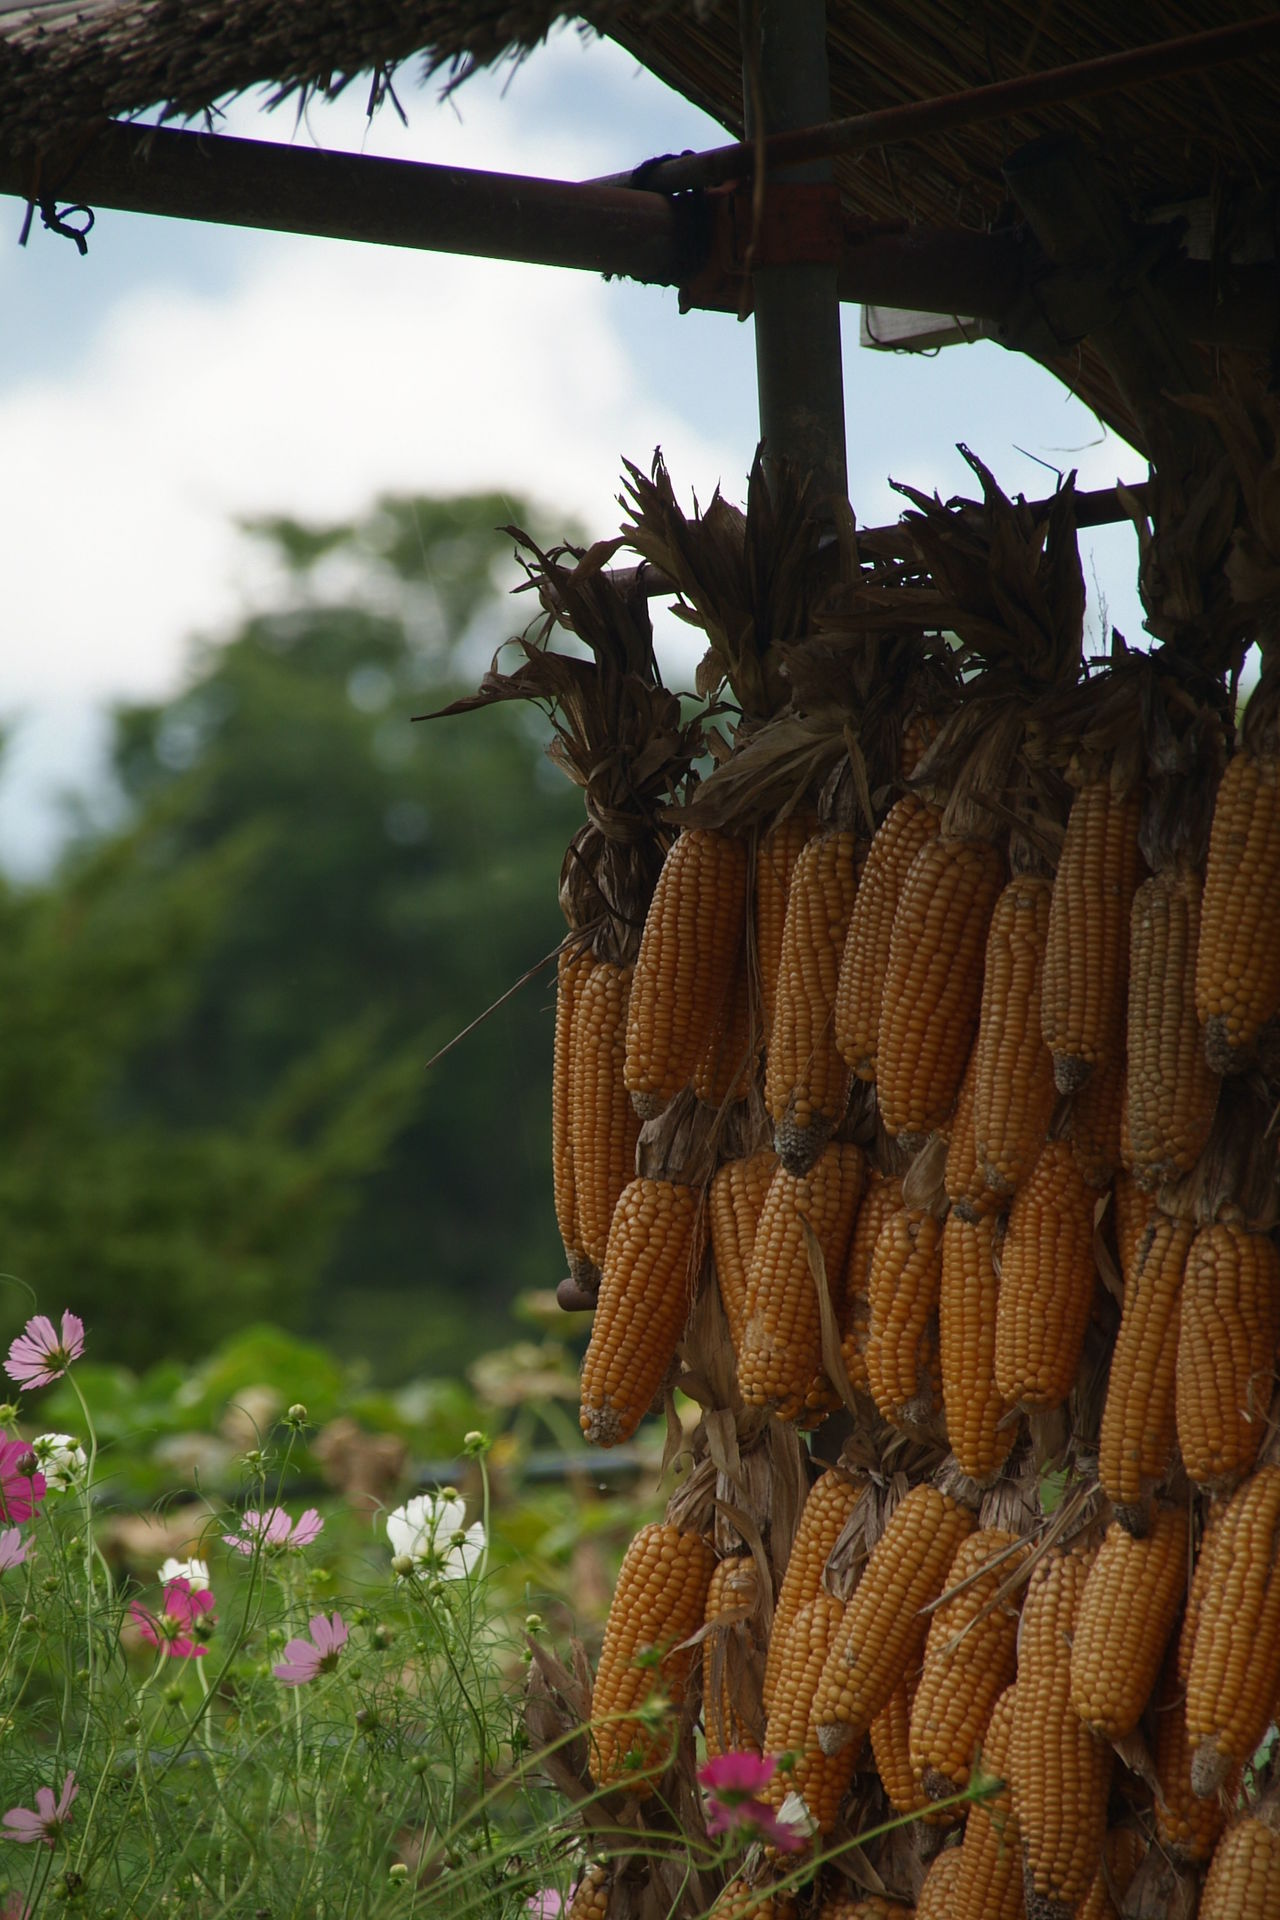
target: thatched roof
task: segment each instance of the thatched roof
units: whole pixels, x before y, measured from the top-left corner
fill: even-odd
[[[85,0],[0,0],[0,154],[16,156],[65,140],[102,115],[120,118],[159,106],[173,117],[199,116],[234,94],[262,88],[277,100],[359,84],[374,87],[404,63],[452,74],[527,51],[561,18],[578,18],[616,38],[659,76],[713,115],[737,138],[742,130],[738,0],[507,0]],[[1212,259],[1275,257],[1275,107],[1280,60],[1273,54],[873,150],[836,162],[836,175],[848,212],[863,220],[983,232],[1013,218],[1001,164],[1017,147],[1047,132],[1073,131],[1092,152],[1107,191],[1131,212],[1198,201]],[[1112,0],[828,0],[833,115],[846,115],[940,95],[1246,19],[1257,12],[1257,0],[1149,0],[1141,7],[1117,7]],[[1049,360],[1110,422],[1139,440],[1131,415],[1090,345],[1073,346]],[[1257,253],[1259,232],[1269,237],[1270,252]]]

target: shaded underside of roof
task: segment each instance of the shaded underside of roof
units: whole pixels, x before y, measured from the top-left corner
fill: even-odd
[[[274,102],[336,91],[358,79],[373,90],[406,62],[451,76],[525,52],[562,19],[577,19],[616,38],[656,74],[740,136],[742,87],[738,0],[582,0],[574,7],[550,0],[190,0],[0,0],[0,148],[13,156],[66,140],[102,116],[121,118],[159,107],[172,118],[207,116],[230,96],[262,88]],[[1210,208],[1210,250],[1226,261],[1269,216],[1275,239],[1275,131],[1280,62],[1273,54],[879,148],[836,162],[836,176],[849,214],[865,221],[984,231],[1013,218],[1001,166],[1018,147],[1049,132],[1079,135],[1121,207],[1136,213],[1195,200]],[[1137,8],[1096,0],[827,0],[833,115],[844,116],[955,92],[1251,18],[1259,0],[1151,0]],[[1055,370],[1122,433],[1134,426],[1108,375],[1087,342],[1054,360]]]

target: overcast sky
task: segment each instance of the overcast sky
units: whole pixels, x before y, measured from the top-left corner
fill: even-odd
[[[17,246],[22,203],[0,198],[0,522],[6,530],[5,623],[11,639],[0,655],[0,716],[18,726],[0,783],[0,858],[16,871],[36,872],[56,837],[49,796],[72,780],[92,784],[101,766],[102,713],[112,700],[162,696],[180,684],[192,638],[223,635],[274,587],[235,521],[274,511],[327,519],[358,514],[380,491],[510,490],[582,520],[594,536],[615,532],[621,457],[645,463],[660,444],[680,493],[706,500],[717,483],[741,500],[757,432],[752,330],[723,314],[678,315],[675,293],[565,271],[100,213],[85,257],[36,225],[26,250]],[[359,83],[339,103],[265,114],[250,100],[230,109],[224,132],[497,170],[577,179],[623,169],[656,152],[719,143],[724,133],[610,43],[564,30],[516,70],[474,78],[447,102],[405,74],[396,81],[409,129],[387,108],[368,126]],[[864,525],[897,516],[890,476],[945,493],[973,488],[954,443],[965,439],[1010,491],[1047,492],[1054,468],[1078,466],[1084,487],[1142,474],[1142,463],[1041,369],[988,343],[948,348],[932,358],[859,350],[856,310],[847,308],[844,335],[851,500]],[[1085,575],[1097,577],[1111,619],[1138,638],[1132,533],[1116,528],[1090,538]]]

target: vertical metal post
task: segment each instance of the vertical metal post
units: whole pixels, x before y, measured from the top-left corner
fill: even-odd
[[[840,313],[836,266],[803,264],[758,269],[752,274],[760,423],[767,461],[788,461],[815,476],[821,495],[847,497]],[[745,115],[748,138],[755,136],[760,118],[766,134],[823,123],[831,117],[824,0],[741,0]],[[788,168],[777,177],[804,182],[829,182],[832,176],[829,160]]]

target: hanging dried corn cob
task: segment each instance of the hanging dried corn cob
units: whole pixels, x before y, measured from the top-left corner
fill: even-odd
[[[637,1710],[661,1688],[675,1709],[683,1703],[695,1652],[684,1644],[702,1623],[714,1559],[710,1547],[698,1536],[657,1521],[640,1529],[625,1555],[610,1609],[592,1699],[592,1773],[600,1788],[623,1786],[640,1798],[647,1797],[670,1757],[674,1726],[651,1717],[637,1718]]]
[[[1099,1065],[1068,1103],[1064,1128],[1086,1185],[1098,1190],[1108,1188],[1121,1162],[1122,1113],[1125,1107],[1125,1068],[1123,1060],[1115,1059]]]
[[[1065,1400],[1074,1382],[1094,1294],[1093,1220],[1096,1195],[1085,1186],[1067,1141],[1048,1141],[1011,1207],[1004,1244],[996,1321],[995,1381],[1006,1403],[1053,1408]]]
[[[877,1043],[876,1084],[881,1113],[889,1134],[925,1135],[944,1122],[955,1105],[980,1011],[983,955],[990,916],[1005,876],[1002,854],[990,841],[941,835],[925,842],[903,881],[893,922]]]
[[[825,1752],[818,1738],[813,1718],[815,1694],[844,1612],[842,1603],[822,1590],[797,1610],[779,1647],[765,1736],[765,1750],[770,1753],[790,1752],[799,1755],[789,1785],[800,1795],[819,1835],[828,1835],[835,1823],[840,1805],[848,1791],[857,1757],[856,1746],[833,1755]],[[775,1776],[765,1795],[778,1806],[789,1789],[785,1779]]]
[[[902,1179],[872,1169],[854,1223],[844,1281],[842,1313],[842,1361],[851,1387],[868,1391],[866,1353],[870,1328],[869,1284],[872,1258],[878,1237],[886,1219],[902,1205]]]
[[[1011,1788],[1008,1781],[1016,1686],[1010,1686],[999,1696],[992,1710],[980,1756],[983,1775],[1004,1785],[973,1804],[966,1823],[953,1899],[953,1920],[1025,1920],[1021,1844]]]
[[[887,1217],[873,1249],[868,1285],[870,1315],[866,1359],[869,1390],[881,1414],[891,1423],[908,1427],[925,1423],[936,1411],[940,1400],[937,1351],[937,1315],[942,1269],[942,1222],[919,1209],[903,1207]]]
[[[1043,977],[1042,1032],[1053,1057],[1056,1084],[1063,1093],[1075,1092],[1099,1066],[1122,1058],[1131,903],[1142,873],[1139,846],[1140,803],[1137,794],[1114,794],[1109,780],[1097,779],[1082,787],[1072,806],[1054,882]]]
[[[567,1257],[571,1280],[593,1292],[598,1288],[598,1276],[581,1243],[575,1177],[570,1068],[574,1045],[574,1010],[580,987],[590,968],[590,957],[586,952],[566,947],[560,953],[557,969],[556,1015],[553,1063],[552,1138],[553,1191],[557,1224]]]
[[[883,987],[888,967],[892,926],[904,880],[922,845],[940,831],[940,809],[910,793],[897,801],[873,837],[855,899],[841,960],[834,1014],[834,1036],[841,1056],[859,1079],[874,1079]]]
[[[783,933],[794,867],[802,849],[820,830],[816,814],[807,808],[792,814],[761,835],[757,845],[754,874],[755,882],[753,921],[755,952],[764,1035],[770,1034],[774,1020],[782,956]]]
[[[1096,1733],[1114,1742],[1134,1731],[1153,1688],[1185,1594],[1189,1559],[1188,1516],[1184,1509],[1164,1505],[1157,1510],[1149,1535],[1137,1540],[1118,1522],[1109,1528],[1086,1581],[1077,1611],[1070,1660],[1070,1699],[1077,1714]]]
[[[762,1149],[753,1155],[727,1161],[717,1170],[709,1189],[708,1206],[713,1255],[719,1291],[735,1353],[741,1349],[746,1315],[747,1282],[757,1229],[765,1198],[778,1163],[772,1149]]]
[[[939,1356],[948,1439],[961,1470],[979,1485],[986,1485],[1001,1469],[1018,1435],[1018,1422],[995,1380],[995,1349],[1000,1282],[996,1262],[996,1222],[989,1217],[972,1224],[953,1209],[943,1228],[939,1316]]]
[[[1200,1907],[1200,1920],[1268,1920],[1280,1910],[1280,1810],[1274,1788],[1263,1800],[1236,1820],[1218,1842],[1205,1882]]]
[[[955,1920],[955,1902],[962,1866],[961,1853],[959,1847],[949,1846],[936,1856],[927,1873],[916,1900],[915,1912],[916,1920]]]
[[[583,1367],[580,1424],[589,1441],[606,1447],[630,1438],[663,1383],[687,1317],[704,1248],[701,1197],[695,1188],[673,1182],[640,1177],[627,1186],[616,1207],[607,1246],[598,1306]]]
[[[813,1716],[823,1750],[837,1753],[860,1744],[871,1724],[922,1651],[929,1624],[923,1610],[945,1589],[947,1572],[962,1540],[973,1528],[973,1515],[929,1484],[914,1487],[897,1508],[872,1553],[835,1636],[813,1701]]]
[[[1123,1313],[1113,1352],[1100,1438],[1099,1478],[1121,1521],[1133,1534],[1147,1531],[1152,1491],[1169,1470],[1175,1434],[1174,1394],[1184,1267],[1193,1232],[1190,1225],[1153,1212],[1134,1249],[1125,1259]]]
[[[1204,1862],[1210,1857],[1228,1816],[1228,1804],[1239,1784],[1238,1773],[1229,1775],[1221,1792],[1205,1799],[1195,1794],[1191,1781],[1191,1751],[1187,1735],[1185,1705],[1185,1681],[1178,1678],[1176,1649],[1168,1656],[1151,1706],[1150,1721],[1153,1728],[1152,1755],[1159,1790],[1155,1800],[1156,1831],[1162,1845],[1180,1862]]]
[[[1274,1384],[1277,1342],[1280,1338],[1280,1257],[1272,1240],[1233,1225],[1219,1224],[1201,1229],[1189,1248],[1181,1297],[1176,1380],[1176,1415],[1178,1439],[1188,1474],[1208,1491],[1227,1492],[1251,1468],[1261,1445]]]
[[[976,1127],[977,1050],[975,1045],[965,1069],[954,1110],[947,1125],[949,1135],[943,1173],[944,1190],[954,1212],[962,1219],[972,1222],[1003,1209],[1002,1197],[988,1186],[978,1157]]]
[[[1026,1552],[1017,1535],[999,1528],[983,1528],[963,1540],[947,1573],[948,1594],[935,1609],[929,1623],[922,1670],[910,1721],[910,1753],[913,1776],[930,1803],[964,1792],[976,1758],[984,1746],[989,1720],[997,1699],[1014,1680],[1021,1592],[1003,1592],[1024,1563]],[[959,1819],[966,1809],[957,1806],[944,1817]]]
[[[708,1759],[727,1751],[761,1752],[764,1726],[757,1679],[756,1636],[761,1618],[759,1573],[752,1555],[746,1553],[723,1558],[715,1565],[707,1595],[702,1648],[702,1695],[705,1742]]]
[[[1187,1679],[1186,1723],[1192,1753],[1191,1778],[1194,1791],[1204,1798],[1216,1793],[1234,1766],[1244,1763],[1255,1751],[1270,1720],[1280,1685],[1280,1467],[1261,1467],[1234,1493],[1214,1531],[1210,1569],[1196,1620]]]
[[[763,1679],[763,1696],[766,1708],[771,1708],[778,1666],[794,1620],[801,1609],[820,1593],[827,1560],[857,1505],[866,1495],[868,1483],[837,1468],[828,1469],[814,1482],[805,1501],[777,1597]]]
[[[576,986],[572,1003],[572,1030],[569,1063],[570,1130],[576,1211],[583,1252],[595,1268],[602,1268],[612,1215],[622,1191],[634,1177],[639,1124],[622,1082],[631,969],[617,967],[606,961],[592,961]]]
[[[1071,1707],[1069,1648],[1089,1567],[1086,1558],[1052,1552],[1040,1563],[1031,1579],[1023,1606],[1009,1767],[1014,1809],[1023,1848],[1027,1910],[1031,1920],[1067,1920],[1085,1899],[1096,1872],[1103,1842],[1113,1756],[1111,1748],[1086,1727]]]
[[[853,834],[831,830],[813,837],[800,852],[793,869],[782,938],[776,1004],[768,1040],[765,1099],[775,1130],[775,1147],[786,1169],[800,1175],[811,1169],[845,1113],[850,1075],[836,1048],[833,1027],[834,1004],[841,957],[856,892],[855,844]]]
[[[974,1124],[976,1156],[988,1189],[1009,1197],[1023,1181],[1043,1146],[1055,1099],[1052,1060],[1040,1031],[1041,981],[1052,890],[1049,880],[1027,873],[1014,878],[1001,892],[992,915],[985,954],[981,1010],[975,1047]]]
[[[749,1270],[743,1340],[739,1358],[739,1386],[748,1405],[774,1407],[781,1418],[794,1418],[802,1409],[821,1363],[821,1327],[819,1302],[806,1231],[809,1227],[821,1253],[828,1288],[839,1286],[865,1175],[864,1157],[856,1146],[838,1143],[827,1147],[810,1173],[799,1178],[780,1165],[770,1185],[755,1238]]]
[[[1191,1171],[1208,1141],[1218,1098],[1219,1081],[1206,1062],[1194,999],[1195,959],[1199,935],[1201,881],[1195,871],[1169,868],[1140,884],[1133,898],[1130,933],[1126,1087],[1129,1170],[1148,1191]]]
[[[654,1118],[690,1080],[731,994],[745,932],[747,867],[746,844],[739,838],[705,829],[688,828],[677,837],[663,865],[645,923],[631,989],[627,1026],[625,1084],[642,1119]]]
[[[913,1707],[920,1675],[914,1667],[906,1674],[870,1725],[869,1738],[874,1765],[892,1811],[902,1816],[923,1814],[930,1804],[911,1769],[910,1732]]]

